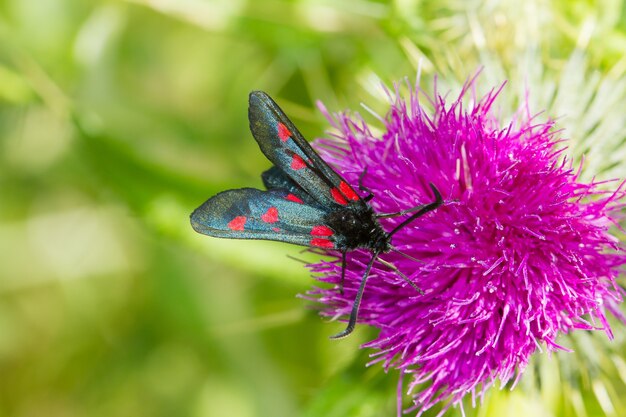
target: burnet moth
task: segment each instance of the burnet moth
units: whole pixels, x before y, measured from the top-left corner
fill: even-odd
[[[249,95],[249,117],[250,129],[262,152],[274,165],[261,175],[266,191],[250,188],[227,190],[212,197],[191,214],[191,224],[194,230],[200,233],[219,238],[272,240],[340,252],[342,261],[341,292],[343,286],[346,264],[346,253],[358,248],[371,250],[372,256],[366,267],[354,301],[346,329],[330,338],[336,339],[343,338],[352,332],[357,321],[359,307],[369,273],[376,260],[394,271],[418,292],[424,293],[393,265],[379,258],[379,254],[397,250],[390,244],[394,234],[409,223],[440,206],[444,202],[435,185],[429,184],[436,199],[431,203],[395,213],[376,213],[368,203],[374,196],[371,191],[362,185],[363,172],[359,180],[359,190],[367,195],[362,197],[332,168],[318,155],[276,103],[265,92],[255,91]],[[389,232],[385,231],[379,222],[380,218],[400,216],[412,213],[408,217]]]

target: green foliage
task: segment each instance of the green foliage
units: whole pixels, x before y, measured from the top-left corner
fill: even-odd
[[[458,85],[484,64],[487,85],[496,86],[506,78],[524,79],[518,56],[532,50],[545,80],[560,72],[574,50],[585,50],[586,66],[618,80],[623,78],[626,52],[626,9],[621,1],[481,2],[399,0],[395,1],[249,0],[3,0],[0,4],[0,314],[0,416],[265,416],[394,416],[397,374],[385,374],[377,364],[366,370],[367,355],[357,349],[371,334],[363,327],[350,339],[336,343],[326,339],[341,327],[323,322],[296,294],[305,292],[313,282],[301,264],[285,256],[304,257],[299,249],[275,243],[218,241],[194,234],[188,223],[188,214],[207,197],[223,189],[260,184],[259,173],[268,166],[247,130],[247,94],[254,89],[266,90],[276,97],[309,139],[321,135],[326,125],[313,103],[321,98],[331,111],[357,107],[360,101],[372,102],[376,74],[385,82],[414,77],[419,58],[428,80],[438,72],[447,84]],[[624,355],[614,348],[615,366],[599,367],[602,383],[574,379],[552,397],[541,391],[490,392],[485,407],[468,411],[468,415],[514,415],[510,408],[542,415],[619,415],[598,392],[604,387],[623,386]],[[625,136],[615,133],[617,146],[621,148]],[[535,16],[534,25],[524,26],[528,16]]]

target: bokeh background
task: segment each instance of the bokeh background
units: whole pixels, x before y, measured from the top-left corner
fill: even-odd
[[[302,264],[286,256],[306,257],[298,248],[276,243],[216,240],[194,234],[187,215],[213,193],[229,188],[260,185],[259,173],[269,166],[247,130],[247,94],[259,88],[272,94],[308,138],[320,136],[328,126],[313,105],[319,98],[333,111],[358,108],[361,101],[385,114],[378,84],[414,77],[421,60],[424,88],[429,91],[435,73],[443,89],[452,91],[482,67],[479,85],[487,89],[510,80],[500,102],[505,117],[528,95],[532,108],[558,118],[575,160],[586,154],[585,178],[625,178],[626,40],[626,5],[620,0],[589,1],[333,0],[0,0],[0,416],[33,417],[114,416],[272,417],[293,416],[393,416],[396,410],[397,375],[366,367],[368,353],[357,348],[375,333],[362,327],[348,340],[328,341],[343,325],[320,320],[310,302],[295,298],[314,283]],[[581,334],[562,342],[579,353],[538,356],[515,391],[491,389],[482,408],[466,410],[469,416],[625,416],[626,368],[625,328],[614,320],[616,340],[610,345],[603,335]]]

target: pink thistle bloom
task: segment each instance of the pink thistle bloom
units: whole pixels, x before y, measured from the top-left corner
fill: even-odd
[[[579,179],[580,170],[574,170],[552,121],[540,122],[522,110],[510,124],[501,125],[493,107],[500,90],[494,90],[478,100],[469,92],[475,85],[471,79],[452,103],[437,95],[432,99],[416,88],[405,103],[397,89],[386,118],[382,135],[375,135],[359,115],[338,114],[332,117],[320,106],[336,130],[332,137],[315,141],[316,150],[356,188],[360,174],[367,168],[363,184],[375,193],[371,204],[378,213],[395,212],[432,201],[429,181],[440,190],[446,204],[412,223],[393,236],[392,245],[415,260],[393,252],[381,256],[396,266],[426,293],[421,295],[394,272],[378,262],[372,268],[359,313],[359,322],[380,329],[378,337],[363,346],[374,350],[372,363],[381,362],[386,370],[394,368],[411,378],[407,388],[418,414],[443,401],[442,414],[452,405],[460,405],[464,396],[471,392],[473,405],[496,380],[517,383],[532,354],[544,346],[547,350],[566,349],[557,344],[558,336],[576,330],[604,330],[610,339],[612,335],[606,316],[607,310],[618,316],[623,293],[615,281],[626,258],[617,238],[608,232],[616,223],[614,215],[624,194],[620,187],[613,191],[600,191],[598,182],[584,183]],[[322,282],[334,284],[331,288],[317,288],[308,295],[324,305],[322,315],[347,318],[371,253],[361,250],[349,253],[343,293],[339,293],[341,262],[322,262],[309,266]],[[402,218],[381,219],[384,228],[390,231]],[[462,102],[469,94],[473,104],[466,108]]]

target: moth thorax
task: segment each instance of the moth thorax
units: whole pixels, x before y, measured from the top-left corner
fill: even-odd
[[[341,236],[342,240],[338,240],[338,249],[343,249],[350,250],[358,248],[367,248],[381,252],[388,252],[391,248],[388,236],[379,223],[370,207],[366,209],[345,208],[333,211],[327,215],[325,219],[328,226],[332,228],[338,237]]]

